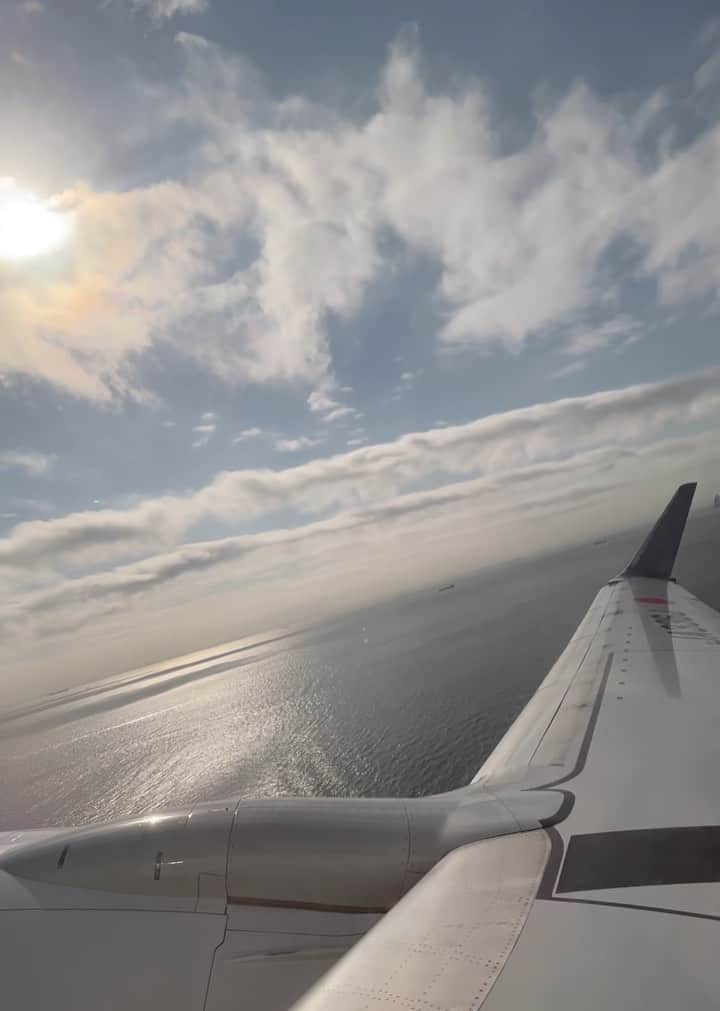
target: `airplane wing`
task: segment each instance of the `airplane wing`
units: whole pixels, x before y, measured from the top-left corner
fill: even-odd
[[[446,1011],[574,1011],[578,1008],[720,1008],[720,615],[671,581],[671,572],[695,485],[682,486],[627,569],[598,595],[570,643],[529,704],[479,772],[474,785],[498,791],[510,787],[560,793],[562,804],[540,829],[475,842],[450,852],[296,1006],[297,1011]]]
[[[720,616],[670,580],[672,568],[695,487],[682,485],[627,569],[599,593],[571,641],[528,705],[468,787],[425,798],[290,798],[218,802],[114,825],[36,833],[11,833],[0,836],[0,996],[7,1007],[66,1011],[165,1011],[285,1011],[299,997],[296,1011],[567,1011],[581,1007],[720,1008],[720,788],[716,771],[720,764]]]

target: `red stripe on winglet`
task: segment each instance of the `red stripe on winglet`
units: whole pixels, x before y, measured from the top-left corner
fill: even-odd
[[[669,605],[669,601],[667,599],[658,597],[636,597],[635,600],[636,602],[646,604],[654,604]]]

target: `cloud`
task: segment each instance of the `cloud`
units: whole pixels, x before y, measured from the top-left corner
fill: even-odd
[[[207,444],[216,431],[216,415],[212,412],[207,412],[201,416],[201,423],[195,425],[192,430],[196,436],[192,443],[192,448],[201,448]]]
[[[301,436],[293,439],[280,439],[275,442],[275,449],[281,452],[288,452],[293,453],[317,446],[322,442],[322,438],[314,438],[305,436]]]
[[[159,22],[169,19],[177,15],[201,14],[209,8],[209,0],[130,0],[133,9],[146,11],[154,21]]]
[[[627,314],[623,313],[592,327],[579,327],[572,330],[567,334],[564,349],[568,354],[577,355],[583,355],[590,354],[614,344],[624,346],[636,342],[642,335],[644,329],[642,324]]]
[[[577,374],[587,368],[588,363],[586,359],[582,358],[577,358],[554,371],[552,375],[554,379],[560,379],[569,378]]]
[[[322,386],[310,393],[307,399],[308,406],[313,413],[321,413],[323,422],[330,423],[345,418],[359,418],[363,415],[355,409],[343,404],[334,397],[334,385],[332,381],[326,381]],[[350,387],[345,387],[340,391],[346,393],[353,392]]]
[[[300,526],[189,544],[109,571],[93,573],[21,595],[0,607],[0,626],[5,636],[56,634],[66,626],[75,629],[106,615],[126,611],[138,597],[144,599],[143,610],[130,618],[138,622],[156,594],[191,577],[195,594],[210,592],[213,577],[226,581],[231,570],[237,584],[253,587],[253,597],[266,592],[274,602],[282,586],[292,595],[297,593],[297,582],[321,559],[336,558],[341,549],[351,572],[344,577],[336,559],[333,586],[339,599],[360,573],[372,568],[371,560],[382,560],[384,578],[395,583],[411,563],[432,580],[445,565],[462,570],[527,551],[542,552],[570,537],[580,540],[631,524],[654,508],[656,488],[663,497],[673,482],[688,474],[687,468],[720,471],[720,451],[714,434],[658,442],[639,449],[609,447],[454,484],[438,489],[409,493]],[[321,598],[328,610],[327,585],[315,585],[308,605],[314,609]],[[537,540],[538,521],[543,520],[543,537]]]
[[[720,418],[720,366],[679,378],[549,402],[492,415],[472,422],[403,435],[394,441],[364,447],[279,470],[259,469],[225,471],[196,491],[150,499],[126,510],[101,510],[17,525],[0,543],[0,566],[13,566],[21,573],[60,565],[105,564],[113,557],[127,557],[154,544],[173,544],[199,522],[209,519],[237,524],[289,510],[308,515],[383,501],[428,481],[437,484],[443,475],[492,475],[608,445],[622,447],[641,443],[659,431]],[[282,440],[293,445],[301,440]]]
[[[720,82],[720,52],[715,52],[699,67],[694,76],[694,81],[696,89],[701,92],[707,90]]]
[[[0,470],[18,469],[33,477],[45,476],[49,471],[52,461],[51,457],[41,453],[35,452],[11,451],[0,451]]]
[[[74,239],[51,273],[39,275],[25,264],[0,267],[0,313],[5,323],[0,372],[37,377],[97,402],[122,395],[149,396],[138,381],[137,364],[152,346],[169,343],[227,383],[306,383],[313,386],[309,408],[333,421],[351,414],[334,389],[331,335],[341,341],[343,323],[357,313],[380,278],[396,267],[397,248],[435,267],[440,346],[520,351],[529,342],[586,331],[600,309],[619,300],[627,278],[649,281],[661,305],[695,304],[716,307],[720,278],[720,205],[707,181],[720,176],[720,128],[715,119],[687,143],[669,144],[664,124],[686,112],[663,92],[636,98],[603,99],[579,83],[554,100],[536,101],[531,128],[510,148],[506,137],[520,135],[515,122],[502,117],[484,84],[469,77],[443,89],[432,88],[423,75],[415,37],[407,32],[393,45],[377,88],[375,105],[363,119],[297,96],[275,99],[248,62],[197,36],[181,33],[176,40],[186,63],[182,79],[166,87],[147,84],[135,128],[155,140],[182,135],[194,138],[179,178],[114,192],[97,192],[81,183],[54,197],[54,205],[73,219]],[[621,262],[612,255],[620,246],[628,252]],[[169,2],[157,9],[178,11],[178,2]]]
[[[350,417],[355,418],[361,418],[363,413],[347,406],[339,406],[328,412],[322,419],[325,422],[331,422]]]
[[[26,374],[53,383],[80,397],[104,402],[119,394],[143,395],[129,359],[149,348],[155,337],[173,317],[172,300],[183,297],[183,284],[199,266],[193,248],[193,236],[201,248],[196,215],[197,197],[180,185],[165,183],[123,193],[95,193],[83,185],[53,197],[51,204],[72,221],[72,238],[52,272],[38,274],[32,261],[0,263],[0,313],[5,331],[0,347],[0,374]],[[165,286],[162,295],[152,291],[154,284]]]
[[[261,437],[264,434],[261,428],[256,427],[252,427],[243,430],[236,435],[232,440],[234,443],[238,443]]]
[[[311,392],[306,400],[312,412],[322,412],[335,409],[339,406],[339,402],[334,399],[330,394],[327,388],[321,388]]]
[[[393,388],[392,399],[396,400],[412,389],[416,382],[418,377],[422,374],[422,369],[412,371],[405,371],[401,373],[399,380]]]
[[[192,444],[192,448],[201,448],[207,444],[216,431],[218,414],[212,411],[206,411],[201,416],[200,423],[194,425],[192,431],[196,434]]]

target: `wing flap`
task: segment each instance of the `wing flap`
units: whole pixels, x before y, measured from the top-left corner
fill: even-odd
[[[546,832],[536,831],[474,843],[450,853],[388,913],[374,929],[294,1006],[295,1011],[397,1011],[397,1007],[438,1011],[480,1007],[497,979],[522,932],[548,860],[550,848]]]

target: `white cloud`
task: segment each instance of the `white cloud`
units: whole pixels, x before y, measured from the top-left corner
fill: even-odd
[[[194,425],[192,431],[196,434],[192,444],[192,448],[202,448],[208,443],[216,431],[217,425],[217,413],[209,411],[202,414],[200,423]]]
[[[414,386],[418,377],[422,374],[422,369],[412,371],[405,371],[401,373],[399,380],[393,388],[392,399],[397,400],[403,395],[411,390]]]
[[[330,381],[326,381],[322,386],[310,393],[307,399],[308,406],[313,413],[321,413],[323,422],[330,423],[348,417],[360,418],[362,414],[357,410],[338,401],[334,396],[334,384]],[[352,392],[352,388],[346,387],[338,392]]]
[[[312,391],[307,398],[307,402],[309,407],[312,412],[322,412],[335,409],[339,406],[339,402],[330,395],[329,391],[326,387]]]
[[[553,378],[558,379],[563,379],[572,377],[587,368],[588,363],[586,359],[582,358],[576,358],[553,372]]]
[[[437,302],[445,320],[438,338],[443,345],[517,349],[562,330],[571,334],[619,295],[628,270],[613,274],[611,250],[623,243],[632,262],[631,273],[655,282],[662,304],[715,300],[720,289],[720,206],[708,181],[720,177],[720,128],[715,121],[686,146],[669,146],[657,113],[662,103],[658,94],[641,101],[600,99],[582,85],[536,107],[534,127],[510,152],[502,144],[514,125],[499,118],[482,83],[468,78],[445,90],[433,90],[424,79],[413,39],[405,36],[393,46],[379,86],[376,107],[362,120],[297,97],[275,101],[245,61],[196,36],[177,36],[186,61],[185,78],[165,91],[156,87],[144,129],[155,138],[179,128],[195,136],[192,177],[110,194],[77,186],[54,201],[74,219],[75,237],[69,254],[52,279],[38,279],[16,265],[0,268],[0,307],[6,335],[0,348],[0,371],[31,374],[98,401],[140,389],[131,363],[157,341],[169,341],[226,382],[307,382],[316,386],[308,401],[312,411],[339,419],[351,412],[331,383],[330,319],[340,325],[361,307],[373,282],[390,267],[387,236],[438,269]],[[685,113],[664,99],[664,117]],[[243,248],[242,260],[227,259],[233,248]]]
[[[367,436],[356,436],[347,440],[346,444],[348,448],[354,448],[358,447],[367,443]]]
[[[205,12],[209,6],[209,0],[130,0],[131,4],[134,9],[146,11],[154,21],[160,22],[178,15],[199,14]]]
[[[608,445],[619,447],[637,445],[661,430],[720,418],[720,367],[689,376],[545,403],[489,416],[469,423],[410,433],[385,444],[372,445],[279,470],[261,469],[225,471],[194,492],[148,500],[126,510],[101,510],[42,521],[21,523],[0,541],[0,565],[17,567],[19,577],[26,571],[61,565],[81,566],[91,562],[106,564],[113,557],[125,558],[146,550],[148,545],[173,545],[200,521],[210,519],[240,524],[285,509],[308,515],[384,501],[431,478],[435,484],[442,475],[492,475]],[[281,440],[292,446],[291,453],[299,440]]]
[[[0,451],[0,470],[19,469],[34,477],[45,476],[49,471],[52,461],[51,457],[41,453],[35,452],[13,451]]]
[[[22,594],[0,607],[0,624],[7,649],[14,639],[26,647],[29,636],[57,635],[108,616],[129,622],[135,630],[143,620],[153,621],[153,600],[171,607],[173,598],[162,597],[173,586],[183,583],[194,592],[196,605],[220,583],[225,598],[231,572],[236,585],[253,587],[244,597],[246,614],[261,598],[277,623],[279,599],[301,600],[315,618],[347,601],[349,593],[368,594],[368,577],[382,563],[384,588],[389,592],[402,585],[411,567],[414,576],[436,581],[441,572],[461,571],[530,551],[541,552],[569,540],[581,540],[627,526],[657,509],[676,481],[698,472],[720,474],[720,450],[714,433],[655,443],[641,449],[609,447],[427,491],[405,494],[298,527],[188,544],[106,572],[93,573]],[[318,583],[306,583],[318,561],[327,567]],[[141,610],[129,610],[138,597],[144,599]],[[327,594],[327,577],[332,572],[333,595]],[[224,607],[237,618],[233,598]],[[307,587],[299,597],[298,585]]]
[[[301,436],[297,438],[285,439],[278,439],[275,443],[275,449],[281,452],[287,452],[292,453],[315,447],[321,443],[323,439],[305,436]]]
[[[333,409],[323,416],[323,421],[327,422],[331,422],[350,417],[357,418],[362,418],[362,412],[347,406],[340,406]]]
[[[644,326],[627,314],[622,313],[595,326],[574,328],[567,333],[564,350],[569,354],[576,355],[586,355],[606,348],[611,345],[626,346],[637,341],[642,335]]]
[[[197,197],[180,185],[166,183],[122,193],[95,193],[81,186],[54,197],[53,206],[72,220],[72,238],[63,257],[51,273],[38,275],[30,263],[0,263],[0,313],[5,333],[0,346],[0,374],[22,373],[47,380],[77,395],[99,401],[132,391],[137,396],[143,395],[128,358],[149,348],[157,334],[173,316],[172,304],[183,297],[183,279],[189,283],[193,271],[200,269],[192,243],[198,241]],[[160,285],[153,295],[152,285]]]
[[[201,448],[207,445],[215,431],[215,425],[200,425],[194,427],[192,432],[197,433],[191,444],[193,449]]]
[[[256,427],[252,427],[243,430],[236,435],[232,440],[234,443],[238,443],[249,440],[259,438],[264,434],[261,428]]]

